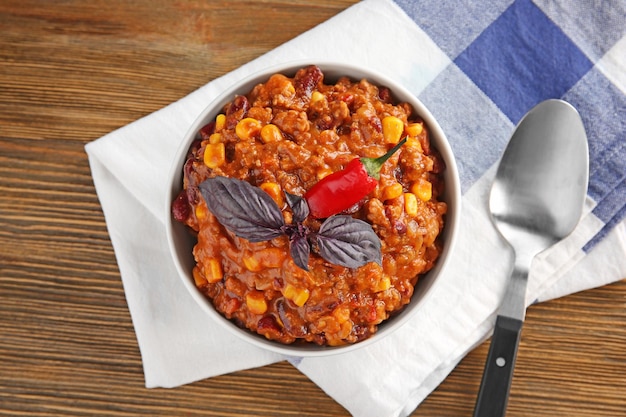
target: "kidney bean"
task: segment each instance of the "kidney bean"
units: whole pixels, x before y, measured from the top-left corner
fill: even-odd
[[[400,183],[403,183],[404,173],[402,170],[403,169],[399,166],[398,166],[394,168],[393,173],[394,178]]]
[[[199,201],[199,191],[197,185],[197,175],[195,172],[193,155],[185,163],[183,168],[185,176],[187,179],[187,184],[186,191],[188,203],[192,206],[196,206]]]
[[[284,284],[284,282],[282,278],[280,278],[276,277],[275,279],[274,277],[272,284],[274,289],[278,291],[283,288]]]
[[[192,154],[186,161],[183,168],[183,171],[186,178],[192,178],[195,171],[193,165],[194,161],[194,157]]]
[[[239,121],[245,117],[250,107],[250,103],[246,97],[241,95],[237,95],[230,104],[226,110],[225,129],[232,129],[236,126]]]
[[[312,342],[317,344],[320,345],[326,345],[327,343],[327,338],[324,332],[323,332],[319,334],[315,334],[312,339]]]
[[[352,332],[356,337],[358,342],[359,341],[364,340],[370,337],[372,333],[370,328],[363,325],[355,325]]]
[[[232,142],[229,142],[225,143],[225,159],[227,163],[232,163],[236,158],[236,144]]]
[[[287,333],[295,337],[301,337],[305,336],[308,332],[307,327],[303,323],[297,312],[292,309],[285,301],[279,299],[276,303],[276,308],[278,312],[280,320],[283,323],[284,329]]]
[[[380,100],[387,103],[392,101],[391,100],[391,93],[389,88],[387,87],[382,86],[379,88],[378,95]]]
[[[344,124],[339,126],[336,129],[336,133],[340,136],[344,135],[348,135],[350,134],[352,129],[350,125]]]
[[[191,212],[191,208],[188,201],[187,195],[185,190],[182,190],[175,199],[172,203],[171,208],[174,219],[180,222],[184,223],[188,218]]]
[[[313,313],[318,316],[327,315],[331,313],[339,304],[339,301],[334,299],[329,299],[319,304],[308,307],[309,313]]]
[[[312,92],[316,88],[318,84],[323,78],[323,74],[320,68],[316,66],[312,65],[307,67],[300,69],[296,74],[293,81],[295,86],[296,94],[301,97],[310,97]]]
[[[198,187],[194,186],[188,186],[186,190],[187,197],[188,203],[192,206],[194,206],[198,204],[200,200],[200,192]]]
[[[216,124],[214,120],[201,128],[199,131],[200,136],[202,140],[205,140],[209,138],[211,134],[215,133],[215,128]]]
[[[340,101],[342,101],[344,102],[349,106],[354,103],[355,98],[353,94],[348,92],[345,92],[341,94],[336,98]]]
[[[198,139],[192,142],[189,149],[187,156],[188,160],[196,158],[197,152],[201,146],[202,140]]]
[[[257,329],[258,333],[265,335],[269,335],[274,336],[271,338],[276,338],[280,336],[282,332],[280,327],[277,322],[274,316],[266,315],[260,319],[257,323]]]
[[[407,225],[403,222],[399,220],[395,220],[393,224],[394,229],[399,233],[397,234],[405,234],[407,230]]]
[[[313,117],[309,116],[310,120],[315,120],[315,124],[318,130],[322,131],[331,129],[333,126],[334,122],[331,116],[327,115],[322,116],[324,117],[318,118]]]

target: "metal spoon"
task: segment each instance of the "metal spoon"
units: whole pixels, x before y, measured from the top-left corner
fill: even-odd
[[[525,315],[525,301],[527,281],[531,263],[535,256],[570,234],[579,222],[587,189],[589,171],[587,138],[580,116],[574,107],[561,100],[546,100],[529,111],[519,123],[501,159],[491,191],[489,204],[493,223],[514,250],[515,260],[510,280],[502,303],[499,310],[473,417],[504,416],[508,398],[522,325]]]

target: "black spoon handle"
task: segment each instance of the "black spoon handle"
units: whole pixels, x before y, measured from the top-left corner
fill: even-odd
[[[514,368],[523,321],[505,316],[497,316],[495,327],[488,354],[473,417],[503,417],[505,414]]]

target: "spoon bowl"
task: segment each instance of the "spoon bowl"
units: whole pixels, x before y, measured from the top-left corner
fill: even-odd
[[[586,134],[580,116],[574,107],[562,100],[546,100],[529,111],[519,123],[500,161],[490,194],[489,206],[493,223],[512,248],[515,256],[512,274],[502,303],[499,310],[475,410],[473,417],[504,416],[521,329],[525,314],[525,298],[529,269],[535,256],[569,235],[574,229],[580,220],[586,195],[589,172],[588,149]]]
[[[492,219],[504,237],[511,243],[518,242],[517,233],[542,237],[543,244],[538,249],[545,249],[570,234],[579,221],[587,188],[588,168],[588,157],[586,137],[579,115],[571,105],[561,100],[549,100],[541,103],[531,110],[521,122],[502,157],[490,194],[490,208]],[[519,231],[511,235],[511,228]]]

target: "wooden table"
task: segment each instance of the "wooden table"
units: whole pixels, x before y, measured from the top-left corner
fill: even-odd
[[[348,416],[347,412],[289,364],[282,363],[214,378],[174,389],[145,389],[141,361],[116,262],[83,148],[85,144],[183,97],[200,86],[283,43],[348,7],[354,0],[175,1],[157,0],[64,1],[4,0],[0,3],[0,415],[149,416]],[[523,334],[507,416],[626,416],[626,280],[615,284],[531,307]],[[415,411],[414,416],[469,416],[473,407],[488,346],[484,344],[468,355],[444,383]]]

